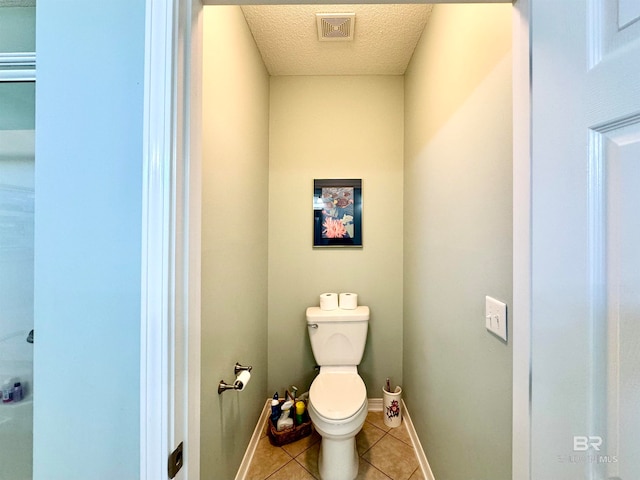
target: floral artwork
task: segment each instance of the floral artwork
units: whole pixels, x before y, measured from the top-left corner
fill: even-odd
[[[322,215],[323,219],[323,229],[322,234],[323,238],[353,238],[354,232],[354,224],[353,226],[354,212],[353,187],[330,187],[326,188],[322,188],[322,194],[321,198],[323,205]]]
[[[400,410],[399,404],[398,400],[392,400],[389,406],[386,407],[386,414],[388,419],[391,419],[399,416]]]
[[[337,179],[335,180],[314,180],[314,195],[313,199],[314,217],[314,246],[331,246],[362,247],[362,231],[361,227],[362,209],[362,181],[358,179]]]

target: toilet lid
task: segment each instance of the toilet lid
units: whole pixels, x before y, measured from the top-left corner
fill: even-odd
[[[309,394],[311,402],[315,410],[323,417],[330,420],[340,420],[348,418],[356,414],[366,400],[366,387],[360,376],[356,373],[320,373],[312,383]]]

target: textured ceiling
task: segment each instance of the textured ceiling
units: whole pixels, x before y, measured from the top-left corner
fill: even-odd
[[[403,75],[414,49],[426,25],[432,6],[427,4],[379,4],[375,5],[273,5],[243,6],[242,10],[270,75],[345,75],[372,74]],[[356,13],[354,41],[349,42],[318,42],[315,13]]]

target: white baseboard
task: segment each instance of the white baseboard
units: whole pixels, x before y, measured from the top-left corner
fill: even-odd
[[[383,410],[383,399],[381,398],[369,398],[368,401],[368,411],[373,412],[382,412]]]
[[[402,399],[403,413],[403,418],[413,445],[417,458],[425,480],[435,480],[435,478],[429,464],[412,422],[405,403]]]
[[[270,408],[271,398],[268,398],[255,428],[244,456],[235,478],[235,480],[245,480],[249,468],[255,452],[258,442],[261,437],[264,426],[270,414]],[[404,422],[410,437],[421,469],[425,480],[435,480],[435,479],[408,412],[403,399],[402,401]],[[383,398],[368,398],[368,411],[380,412],[383,411]]]
[[[235,479],[236,480],[244,480],[247,474],[259,441],[262,436],[262,432],[265,427],[266,422],[269,417],[271,410],[271,398],[267,398],[265,405],[254,430],[248,446],[237,473]]]

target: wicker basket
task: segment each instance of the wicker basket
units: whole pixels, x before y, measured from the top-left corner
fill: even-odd
[[[312,423],[306,409],[303,418],[303,423],[281,431],[277,431],[276,425],[274,425],[270,418],[267,421],[267,433],[272,444],[276,446],[280,446],[291,443],[310,435],[313,430]]]

